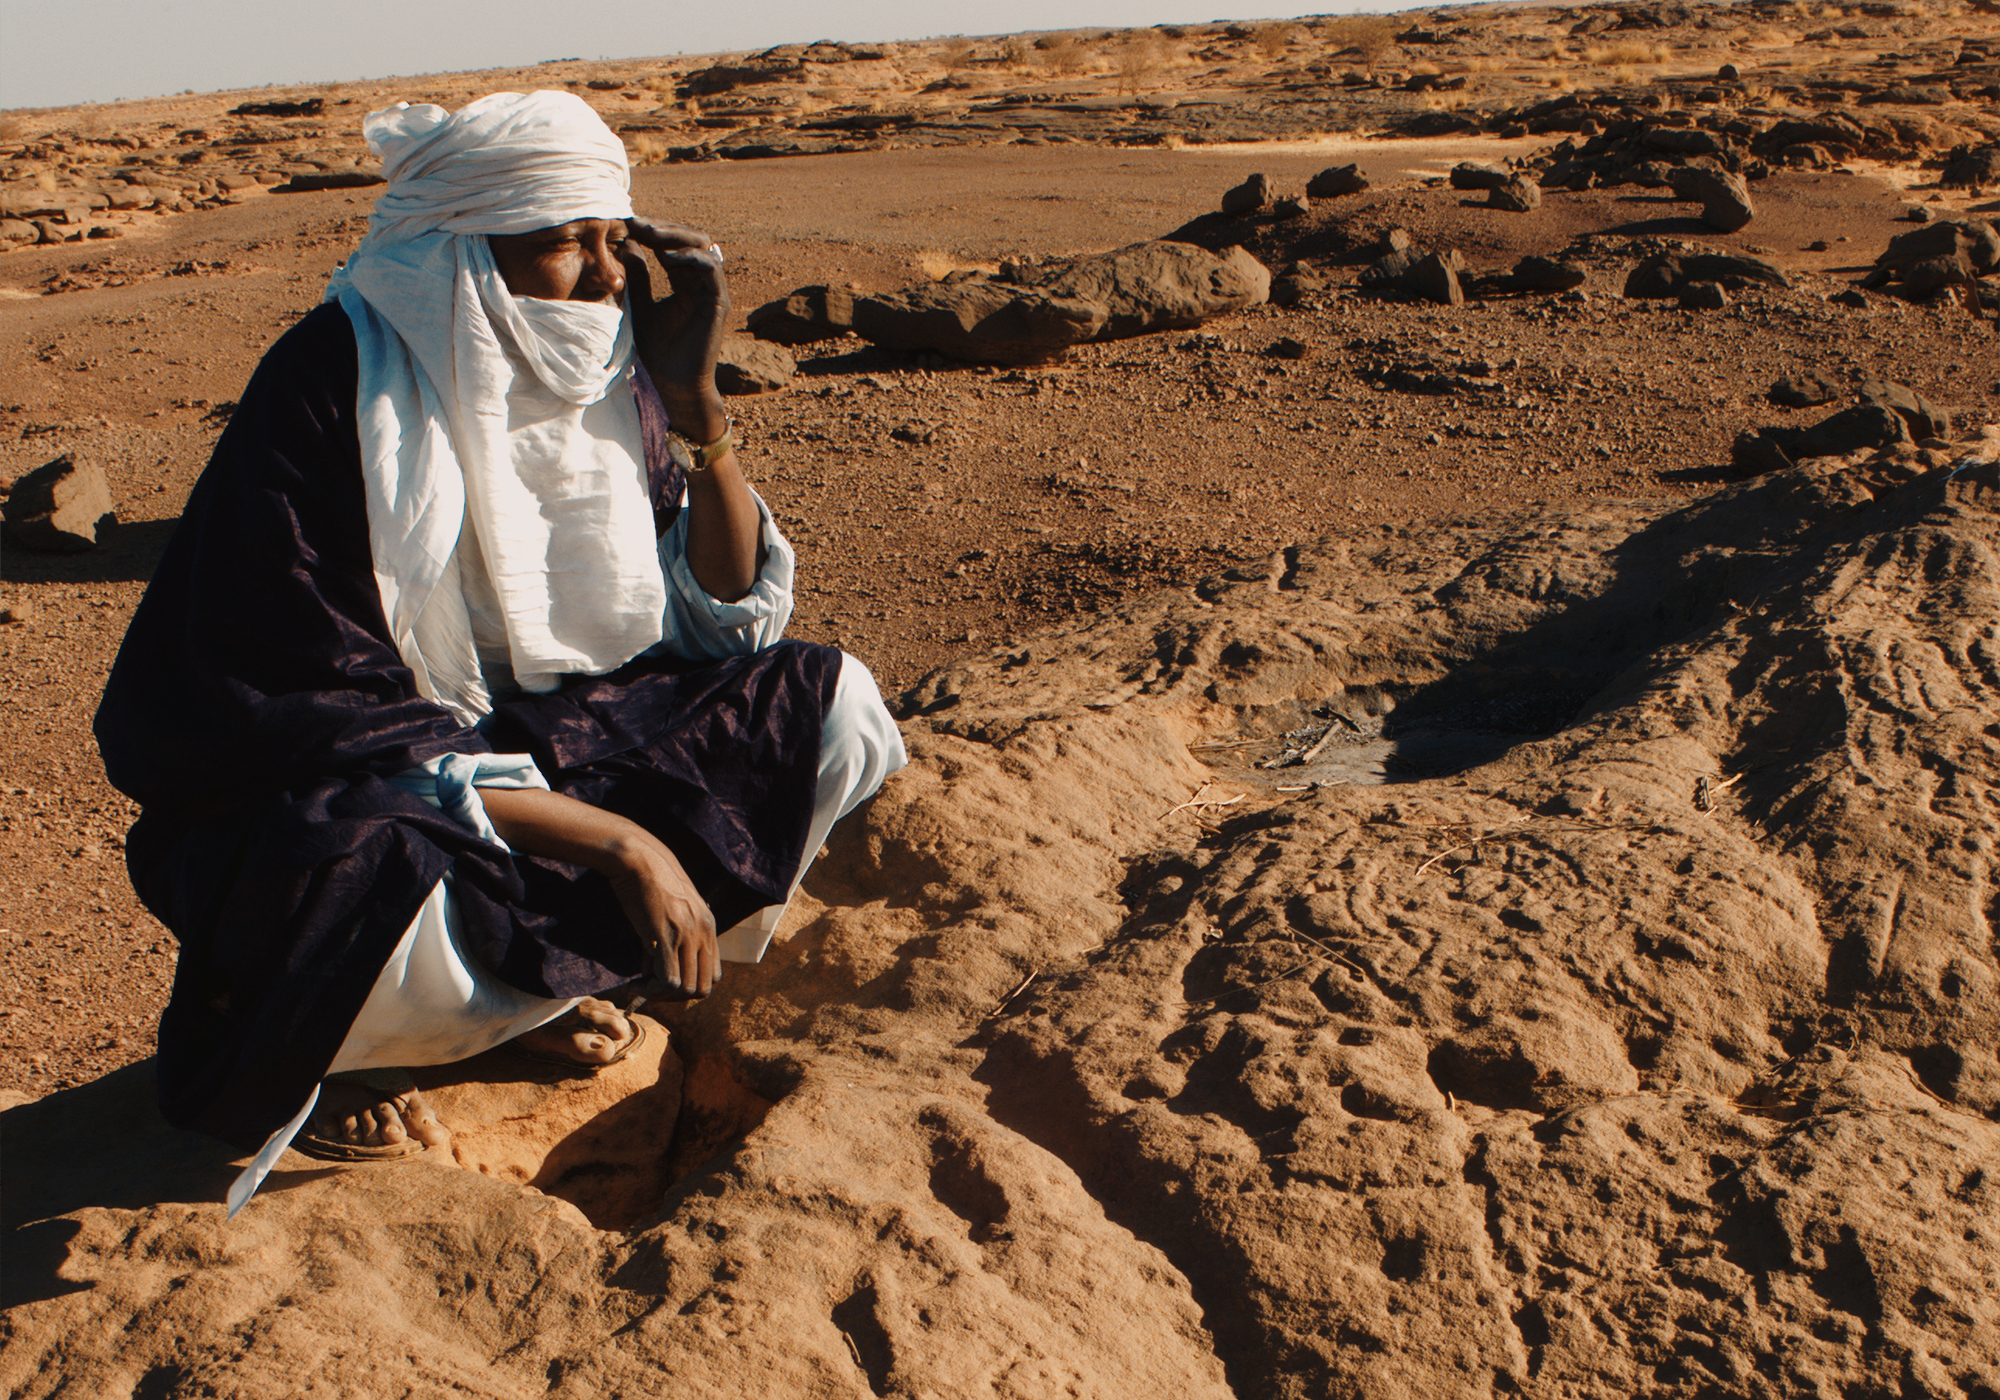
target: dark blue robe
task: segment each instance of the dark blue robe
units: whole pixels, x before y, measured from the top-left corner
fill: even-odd
[[[785,897],[800,865],[815,795],[821,723],[839,675],[839,651],[793,641],[721,663],[640,657],[614,673],[503,704],[476,730],[420,695],[390,636],[372,567],[356,421],[357,359],[352,328],[337,305],[321,306],[281,339],[262,360],[192,495],[130,626],[95,721],[109,780],[143,807],[127,841],[127,866],[142,901],[181,941],[176,980],[159,1032],[158,1081],[166,1118],[252,1150],[293,1115],[326,1071],[385,962],[436,883],[451,873],[466,950],[514,988],[552,998],[604,993],[645,973],[644,949],[601,875],[559,862],[508,854],[389,780],[442,753],[530,752],[554,789],[635,819],[670,845],[724,927]],[[657,527],[672,523],[684,483],[665,452],[666,411],[642,369],[635,378]]]

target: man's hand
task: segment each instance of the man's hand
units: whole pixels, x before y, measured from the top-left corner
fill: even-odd
[[[589,804],[541,789],[480,788],[480,794],[490,821],[509,846],[522,852],[585,866],[606,876],[646,950],[647,967],[673,987],[704,996],[721,974],[714,917],[670,848],[637,823]]]
[[[681,435],[699,444],[714,441],[728,424],[715,382],[716,361],[732,308],[721,260],[708,234],[685,227],[633,218],[627,221],[628,239],[622,256],[637,348]],[[643,250],[650,250],[667,281],[669,294],[656,301],[653,294],[653,270]]]

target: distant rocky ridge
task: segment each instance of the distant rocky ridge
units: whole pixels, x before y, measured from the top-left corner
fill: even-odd
[[[437,80],[175,99],[172,111],[205,110],[198,119],[159,118],[166,101],[14,114],[0,131],[0,247],[116,236],[135,219],[283,192],[354,188],[379,178],[358,134],[362,112],[397,97],[453,103],[498,87],[569,87],[593,103],[627,142],[637,162],[754,159],[920,146],[1014,144],[1200,145],[1361,133],[1430,137],[1474,134],[1565,138],[1525,164],[1541,188],[1666,183],[1665,167],[1706,164],[1748,177],[1777,164],[1826,168],[1853,157],[1927,163],[1961,187],[2000,183],[2000,52],[1987,40],[1939,35],[1945,12],[1928,0],[1851,0],[1828,25],[1830,7],[1764,0],[1748,5],[1658,3],[1522,10],[1454,9],[1396,17],[1336,16],[1265,25],[1218,24],[859,47],[815,42],[703,62],[569,60],[458,77],[436,92]]]

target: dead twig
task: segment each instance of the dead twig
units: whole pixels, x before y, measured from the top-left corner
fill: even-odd
[[[1506,832],[1515,830],[1534,818],[1525,816],[1438,852],[1420,865],[1415,873],[1420,876],[1448,856],[1458,851],[1476,848],[1482,843]]]
[[[1190,1008],[1210,1005],[1225,998],[1239,993],[1258,990],[1291,977],[1302,971],[1310,970],[1315,964],[1312,960],[1293,967],[1279,974],[1261,981],[1230,989],[1213,997],[1181,1003]]]
[[[1232,806],[1244,800],[1247,794],[1241,794],[1225,800],[1208,799],[1204,796],[1213,784],[1204,783],[1191,799],[1170,809],[1157,820],[1163,821],[1182,811],[1191,810],[1205,810]]]
[[[1232,741],[1207,741],[1186,745],[1191,751],[1196,750],[1227,749],[1262,744],[1272,741],[1256,737]]]
[[[1029,972],[1027,977],[1003,998],[997,1006],[982,1019],[982,1023],[991,1021],[1003,1015],[1013,1003],[1037,981],[1040,975],[1039,969]]]

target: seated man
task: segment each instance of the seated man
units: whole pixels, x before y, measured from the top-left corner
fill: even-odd
[[[582,1074],[629,1051],[638,1027],[596,996],[651,976],[689,996],[709,991],[723,958],[757,961],[804,868],[835,822],[906,761],[898,734],[865,667],[835,649],[779,640],[791,610],[793,554],[739,469],[713,373],[729,306],[719,253],[704,235],[634,219],[624,147],[579,98],[550,92],[485,97],[457,112],[401,105],[370,115],[364,128],[388,178],[369,233],[314,310],[267,353],[197,485],[123,644],[95,724],[110,780],[143,806],[127,845],[136,890],[182,945],[157,1061],[167,1118],[258,1153],[229,1195],[237,1211],[288,1143],[335,1158],[406,1155],[449,1140],[402,1067],[453,1062],[509,1040]],[[648,250],[671,291],[654,300]]]

